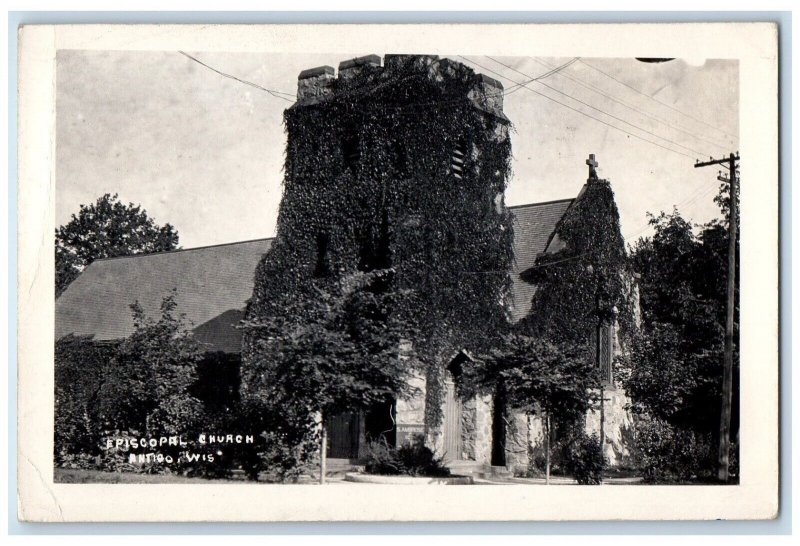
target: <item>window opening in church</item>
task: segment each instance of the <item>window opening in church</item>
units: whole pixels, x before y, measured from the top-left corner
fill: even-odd
[[[326,233],[319,233],[316,238],[316,261],[314,273],[314,277],[324,277],[329,274],[330,270],[328,255],[329,242],[329,235]]]
[[[456,142],[452,152],[450,170],[454,177],[458,179],[462,179],[466,153],[466,146],[463,138]]]
[[[349,127],[345,132],[342,142],[342,153],[346,167],[349,168],[352,173],[354,174],[360,160],[360,144],[357,130],[353,127]]]
[[[599,346],[600,352],[600,357],[599,361],[600,369],[600,377],[602,382],[608,385],[613,382],[613,351],[614,329],[613,325],[605,325],[600,328],[600,342]]]
[[[393,276],[390,270],[392,262],[391,253],[391,247],[388,210],[384,208],[381,213],[380,224],[369,226],[362,235],[359,251],[359,270],[369,272],[383,269],[383,273],[373,280],[369,289],[377,293],[384,291],[388,288]]]

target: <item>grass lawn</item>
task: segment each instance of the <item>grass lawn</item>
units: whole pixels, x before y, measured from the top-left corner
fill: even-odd
[[[129,484],[133,483],[154,484],[190,484],[201,483],[208,484],[231,483],[254,483],[242,480],[230,479],[209,479],[176,475],[141,474],[107,472],[91,470],[54,468],[54,483],[124,483]]]

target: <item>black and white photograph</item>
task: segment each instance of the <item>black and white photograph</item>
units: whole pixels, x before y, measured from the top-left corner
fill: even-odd
[[[151,49],[57,47],[53,63],[52,217],[55,230],[43,234],[52,257],[52,349],[52,436],[52,483],[77,491],[81,484],[235,486],[243,502],[253,490],[323,492],[330,499],[397,490],[405,495],[451,494],[479,498],[499,489],[587,499],[596,492],[659,491],[665,486],[686,486],[686,493],[738,487],[748,479],[743,457],[744,374],[740,347],[748,342],[740,327],[740,263],[769,259],[742,229],[773,219],[747,215],[748,196],[778,187],[747,168],[752,159],[742,141],[742,61],[734,56],[712,56],[684,44],[672,57],[630,47],[628,55],[579,54],[567,47],[544,54],[500,54],[462,42],[421,51],[411,40],[405,48],[321,49],[320,42],[306,52],[205,49],[190,41],[183,47]]]

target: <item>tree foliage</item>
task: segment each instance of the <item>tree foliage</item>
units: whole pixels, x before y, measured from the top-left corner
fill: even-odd
[[[543,339],[513,333],[503,336],[498,344],[489,352],[480,356],[477,362],[463,369],[459,385],[461,393],[466,397],[495,392],[498,385],[503,384],[509,405],[531,415],[558,415],[567,420],[574,420],[584,415],[591,406],[592,390],[597,384],[590,355],[584,347],[565,345],[559,346]]]
[[[699,433],[691,430],[678,428],[658,418],[638,419],[636,426],[636,453],[645,483],[668,483],[673,482],[682,483],[702,481],[711,481],[716,474],[716,451],[711,433]],[[732,474],[737,475],[739,470],[734,468]]]
[[[597,485],[602,483],[606,462],[600,440],[596,435],[588,435],[583,432],[565,446],[565,470],[575,478],[579,485]]]
[[[99,453],[100,439],[103,427],[100,421],[98,409],[100,391],[103,385],[107,365],[113,356],[114,346],[94,343],[90,338],[70,335],[57,340],[55,345],[54,370],[55,399],[54,412],[54,432],[55,459],[57,464],[63,464],[76,454],[95,455]]]
[[[135,330],[126,338],[113,343],[99,343],[85,337],[68,336],[57,341],[55,349],[55,455],[57,464],[66,464],[98,456],[102,459],[100,463],[92,462],[88,467],[135,471],[159,471],[154,465],[141,469],[125,464],[126,453],[104,451],[103,438],[134,437],[187,436],[199,430],[206,421],[201,402],[190,393],[197,379],[196,368],[202,356],[202,349],[177,313],[174,295],[163,298],[159,318],[147,317],[138,303],[131,304]]]
[[[197,379],[196,368],[202,356],[202,349],[185,326],[182,317],[177,315],[174,294],[164,298],[161,305],[161,316],[156,319],[146,316],[138,302],[131,305],[135,331],[119,343],[111,363],[106,368],[100,393],[100,416],[107,430],[117,428],[164,435],[184,434],[193,429],[201,415],[202,407],[200,401],[189,392]]]
[[[459,389],[463,396],[471,397],[477,394],[501,394],[510,408],[540,417],[544,426],[545,442],[545,462],[548,479],[553,446],[553,429],[557,427],[563,432],[564,460],[575,465],[568,468],[581,473],[578,479],[594,479],[596,471],[602,473],[602,453],[599,465],[586,446],[587,440],[583,431],[584,419],[587,411],[596,407],[598,383],[591,354],[585,345],[565,344],[557,345],[547,340],[510,332],[502,337],[494,348],[459,373]]]
[[[698,233],[675,209],[670,215],[663,213],[650,219],[656,233],[651,237],[640,239],[632,251],[632,266],[639,275],[642,328],[632,345],[629,370],[624,377],[624,384],[636,410],[682,429],[718,437],[723,364],[728,242],[727,222],[717,220],[700,227]],[[733,432],[738,429],[738,331],[739,299],[737,282],[734,313],[734,399]],[[725,209],[727,187],[723,186],[715,201]]]
[[[117,195],[105,194],[89,205],[81,205],[77,215],[73,214],[70,221],[55,230],[56,282],[56,296],[60,295],[85,267],[97,259],[129,255],[148,252],[158,252],[176,249],[178,244],[178,233],[169,223],[159,227],[140,206],[132,203],[126,205],[119,201]]]
[[[247,321],[243,325],[246,331],[257,331],[259,340],[247,355],[249,364],[243,372],[242,387],[248,400],[263,407],[272,415],[285,415],[284,424],[271,423],[286,431],[284,447],[286,452],[296,454],[291,464],[274,461],[290,470],[292,464],[308,461],[319,440],[314,421],[318,416],[331,417],[342,413],[369,409],[375,404],[389,402],[415,394],[410,382],[415,370],[416,359],[400,349],[413,328],[401,319],[395,308],[403,303],[404,294],[396,291],[375,291],[376,285],[382,284],[391,271],[380,270],[336,279],[317,280],[303,297],[293,294],[280,299],[286,313]]]

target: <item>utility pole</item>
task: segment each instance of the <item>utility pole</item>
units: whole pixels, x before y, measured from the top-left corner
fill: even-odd
[[[736,261],[736,247],[738,216],[738,210],[736,197],[738,189],[737,168],[736,161],[740,159],[738,153],[732,153],[726,158],[695,163],[695,168],[713,165],[727,165],[729,172],[728,180],[720,174],[719,179],[730,183],[729,238],[726,324],[724,346],[724,363],[720,428],[720,435],[718,459],[719,466],[718,477],[720,481],[727,482],[729,477],[729,454],[730,428],[732,408],[733,351],[734,306],[736,275],[735,271]]]

